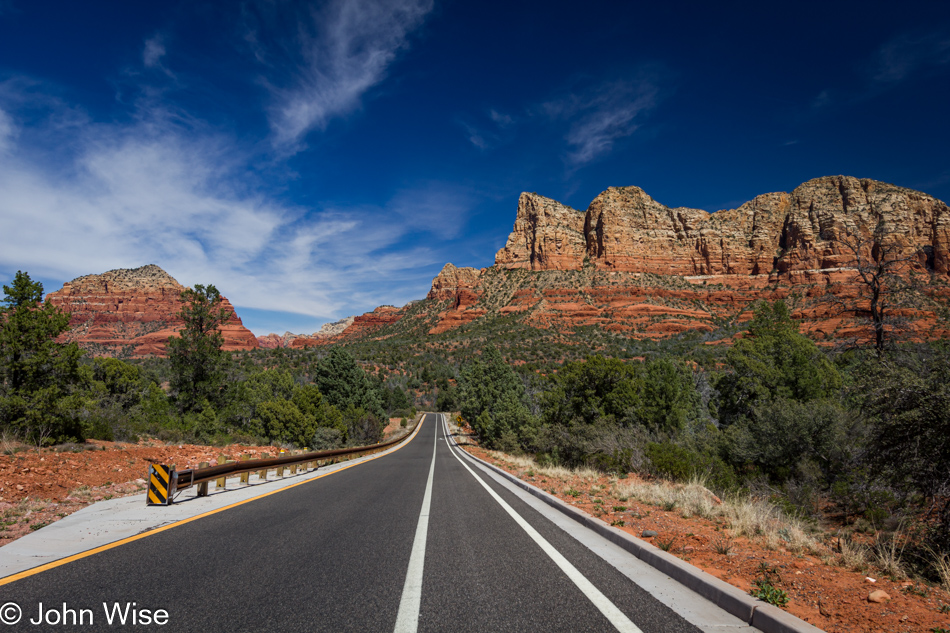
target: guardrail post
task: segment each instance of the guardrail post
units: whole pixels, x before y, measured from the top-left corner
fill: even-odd
[[[222,476],[224,477],[219,477],[216,481],[216,489],[226,489],[226,476]],[[217,464],[220,465],[226,463],[226,459],[224,455],[219,455],[217,459]]]
[[[197,491],[197,497],[203,497],[208,496],[208,482],[203,482],[198,484]],[[199,464],[199,468],[206,468],[209,466],[209,462],[202,462]]]
[[[249,484],[250,471],[241,473],[240,483],[245,484]],[[249,459],[249,455],[245,454],[240,457],[240,461],[245,461]]]
[[[295,475],[297,474],[298,466],[296,463],[290,465],[290,473],[291,475]],[[295,451],[291,451],[289,454],[294,455],[298,453]]]
[[[283,465],[279,465],[277,471],[278,469],[278,476],[282,478],[284,477],[285,469],[287,468]],[[284,449],[280,449],[278,456],[279,457],[283,457],[287,451]]]

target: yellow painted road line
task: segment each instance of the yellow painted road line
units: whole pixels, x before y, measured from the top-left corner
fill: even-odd
[[[48,563],[0,579],[0,586],[8,584],[93,555],[197,520],[209,516],[261,499],[322,478],[365,463],[396,452],[411,442],[421,429],[426,416],[424,414],[418,425],[406,442],[399,445],[390,452],[377,454],[357,463],[354,463],[295,484],[213,510],[164,526],[126,538]]]

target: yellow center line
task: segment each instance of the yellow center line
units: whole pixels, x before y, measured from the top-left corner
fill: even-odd
[[[241,501],[160,527],[73,555],[20,572],[0,579],[0,586],[8,584],[93,555],[203,518],[270,496],[348,469],[391,454],[401,449],[414,439],[421,428],[426,416],[424,413],[416,428],[406,441],[388,452],[376,454],[356,463],[351,464],[300,482],[248,499]]]

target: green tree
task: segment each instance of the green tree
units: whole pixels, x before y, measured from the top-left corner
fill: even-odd
[[[720,375],[715,382],[720,395],[718,412],[722,423],[729,424],[743,417],[749,417],[756,406],[767,400],[784,399],[802,402],[829,397],[837,393],[841,386],[841,375],[814,342],[798,332],[799,324],[793,320],[785,303],[780,300],[770,304],[764,301],[758,305],[749,326],[747,335],[737,341],[727,353],[726,361],[730,371]]]
[[[662,357],[646,362],[643,374],[643,387],[639,405],[636,409],[636,416],[639,422],[652,431],[675,433],[682,431],[690,419],[696,419],[700,405],[700,397],[695,387],[692,372],[682,361]]]
[[[382,395],[369,377],[356,363],[352,355],[340,348],[333,348],[327,356],[318,362],[314,370],[313,381],[328,402],[344,412],[349,407],[359,408],[380,418],[385,417]]]
[[[542,397],[545,421],[563,425],[575,420],[590,424],[601,418],[609,418],[616,422],[631,421],[634,410],[640,400],[642,381],[638,365],[624,363],[618,359],[595,355],[588,356],[585,360],[565,363],[559,371],[551,377],[551,387]]]
[[[41,303],[44,288],[40,282],[34,282],[27,273],[18,270],[11,286],[4,285],[4,307],[0,309],[0,422],[4,428],[11,429],[37,444],[69,439],[81,439],[83,435],[78,413],[82,401],[76,390],[84,381],[79,362],[83,352],[74,344],[58,344],[55,339],[68,329],[69,316],[49,302]]]
[[[950,552],[950,382],[950,347],[943,341],[918,354],[885,355],[882,362],[868,362],[863,365],[858,387],[865,395],[863,410],[871,420],[871,436],[868,449],[870,461],[877,473],[909,497],[922,494],[927,514],[938,519],[933,538],[943,551]]]
[[[506,450],[514,448],[515,438],[525,427],[533,424],[533,418],[524,402],[525,394],[524,385],[494,346],[489,346],[483,352],[482,357],[471,362],[463,368],[458,384],[458,398],[462,416],[472,424],[473,428],[489,447],[498,447],[504,437]]]
[[[179,409],[183,412],[192,412],[205,409],[209,404],[213,406],[219,399],[223,383],[226,356],[222,350],[223,339],[218,327],[229,319],[229,314],[222,306],[222,298],[218,290],[212,285],[205,286],[198,284],[192,289],[186,289],[181,294],[182,308],[179,314],[185,325],[179,332],[179,337],[170,339],[168,345],[171,368],[171,389],[176,396]]]

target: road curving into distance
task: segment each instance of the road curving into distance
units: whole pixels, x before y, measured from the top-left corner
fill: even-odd
[[[372,631],[405,633],[524,631],[683,633],[702,630],[749,631],[737,619],[732,626],[704,626],[705,622],[723,622],[723,613],[688,590],[660,602],[619,570],[617,564],[600,557],[450,445],[442,416],[427,413],[415,438],[393,453],[282,491],[0,586],[0,631],[20,613],[19,622],[5,627],[9,631],[115,630],[123,617],[127,626],[145,630],[256,632]],[[693,606],[692,624],[666,605],[673,600],[689,601]]]

